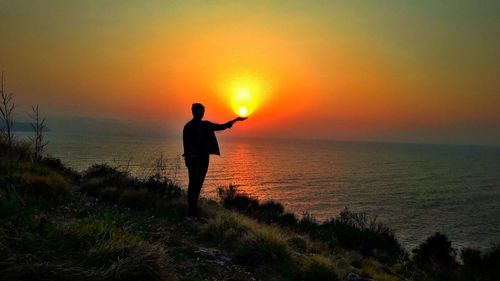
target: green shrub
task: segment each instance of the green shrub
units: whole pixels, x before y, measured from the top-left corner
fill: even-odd
[[[89,247],[92,249],[108,246],[111,244],[115,247],[123,247],[133,245],[139,242],[141,238],[121,231],[115,227],[97,220],[85,220],[79,223],[71,225],[64,229],[65,240],[64,241],[68,243],[65,247],[77,250]]]
[[[461,249],[461,258],[463,262],[463,273],[467,280],[493,280],[500,275],[500,246],[495,246],[484,254],[480,250],[468,248]]]
[[[88,220],[65,225],[58,225],[50,222],[40,223],[35,227],[8,236],[0,226],[0,238],[2,249],[7,255],[0,254],[0,276],[6,280],[165,280],[169,277],[166,258],[164,249],[159,244],[151,244],[143,241],[138,237],[121,231],[115,227],[96,220]]]
[[[229,185],[227,188],[219,187],[217,191],[222,204],[225,208],[232,209],[244,214],[248,215],[252,215],[255,211],[259,203],[256,199],[250,197],[237,191],[237,187],[233,185]]]
[[[86,170],[83,174],[83,179],[80,187],[80,191],[92,196],[98,197],[105,202],[111,202],[118,203],[131,208],[149,208],[154,207],[158,199],[173,199],[178,198],[184,193],[179,185],[165,177],[154,175],[142,180],[132,177],[127,173],[106,165],[93,165]]]
[[[301,219],[297,222],[296,230],[300,233],[305,233],[309,234],[314,237],[317,233],[319,224],[318,223],[314,216],[307,212],[304,212]]]
[[[226,243],[226,245],[236,243],[242,237],[252,229],[252,226],[240,217],[232,213],[227,214],[221,214],[216,216],[208,221],[203,231],[204,235],[208,240],[213,241],[219,243]]]
[[[451,244],[446,235],[437,232],[429,237],[425,241],[412,251],[414,253],[413,260],[418,267],[429,274],[433,278],[439,280],[457,280],[457,263],[455,259],[455,251],[452,247]]]
[[[296,216],[292,213],[283,213],[278,219],[278,224],[282,226],[292,228],[290,229],[295,229],[297,228],[298,220]]]
[[[488,278],[494,278],[492,277],[498,278],[499,275],[500,277],[500,245],[494,245],[492,248],[483,255],[483,261],[485,265],[486,270]]]
[[[81,192],[88,194],[88,195],[98,197],[102,191],[104,189],[108,187],[102,180],[101,178],[93,177],[92,178],[88,178],[80,185],[79,190]]]
[[[157,195],[163,198],[168,199],[178,198],[183,195],[183,191],[180,186],[171,180],[166,177],[155,174],[140,182],[142,187],[147,189],[148,191]]]
[[[256,199],[248,196],[238,191],[236,186],[230,185],[227,187],[220,187],[218,190],[218,195],[222,204],[225,208],[232,209],[265,223],[277,223],[282,226],[287,227],[299,233],[308,234],[314,239],[328,243],[332,249],[339,247],[351,250],[356,250],[366,256],[373,256],[386,262],[393,263],[397,261],[405,253],[395,236],[392,230],[385,225],[362,213],[352,213],[346,208],[336,217],[330,219],[323,223],[318,223],[314,216],[306,212],[299,221],[294,214],[288,213],[284,213],[284,208],[282,204],[272,201],[261,203]]]
[[[284,206],[280,203],[272,200],[262,203],[258,200],[242,193],[238,191],[236,186],[230,185],[227,187],[218,187],[218,195],[222,204],[225,208],[234,210],[251,217],[261,222],[268,223],[277,223],[283,226],[292,227],[296,227],[297,221],[295,215],[288,213],[284,213]]]
[[[425,240],[427,241],[424,242],[411,252],[415,253],[413,259],[418,265],[424,266],[434,264],[445,267],[450,267],[456,263],[455,258],[455,250],[452,248],[451,243],[448,239],[446,235],[437,232]]]
[[[376,218],[369,218],[365,213],[355,213],[351,212],[346,208],[338,216],[327,221],[318,226],[317,231],[311,235],[316,238],[329,243],[332,248],[339,246],[346,249],[355,250],[366,256],[373,256],[385,262],[395,263],[404,252],[404,250],[395,236],[394,232],[384,224],[376,221]]]
[[[41,198],[50,201],[62,202],[62,201],[71,197],[71,188],[70,184],[64,177],[60,175],[55,173],[51,173],[46,175],[37,175],[28,173],[24,173],[21,177],[24,184],[20,186],[18,191],[21,193],[38,198]]]
[[[106,269],[101,272],[103,280],[154,280],[169,280],[170,278],[166,279],[167,275],[166,257],[164,249],[158,244],[150,244],[142,242],[133,246],[121,249],[105,248],[97,252],[93,253],[94,257],[98,256],[97,260],[104,258],[112,261]]]
[[[304,238],[300,236],[293,236],[287,240],[289,245],[293,248],[301,251],[304,252],[307,250],[308,245],[308,241]]]
[[[33,208],[21,206],[17,201],[13,201],[4,199],[0,199],[0,226],[14,230],[18,228],[25,229],[29,228],[31,223],[34,218],[35,211]]]
[[[94,164],[84,171],[82,175],[84,182],[90,179],[96,178],[101,180],[106,186],[123,186],[132,187],[138,185],[138,179],[131,177],[129,173],[124,171],[121,171],[114,167],[104,164]]]
[[[328,281],[330,280],[335,281],[340,280],[335,271],[333,263],[330,259],[320,255],[312,255],[305,260],[304,265],[304,276],[303,281],[312,281],[321,280]]]
[[[260,265],[268,263],[278,264],[285,264],[291,261],[290,251],[287,244],[279,232],[272,229],[257,229],[256,231],[247,233],[240,241],[234,255],[237,262],[249,265]]]
[[[76,171],[75,170],[64,165],[60,159],[59,158],[49,157],[45,157],[40,161],[41,165],[42,165],[54,171],[56,171],[61,174],[69,177],[74,180],[78,180],[80,178],[80,174]]]
[[[99,197],[103,202],[107,202],[118,203],[122,192],[120,189],[113,187],[106,187],[101,190],[100,191]]]
[[[132,189],[130,188],[123,191],[120,196],[119,200],[119,204],[133,209],[150,209],[156,207],[158,198],[153,194],[149,192],[145,189]]]

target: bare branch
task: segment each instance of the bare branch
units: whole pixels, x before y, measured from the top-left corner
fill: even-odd
[[[12,93],[7,94],[5,90],[4,77],[4,71],[2,71],[0,87],[0,120],[2,124],[1,131],[3,136],[7,140],[7,144],[10,148],[12,146],[13,134],[14,115],[15,103],[12,101],[13,97]]]
[[[40,118],[39,106],[32,106],[32,113],[27,115],[34,121],[31,124],[34,134],[30,139],[34,146],[34,159],[37,161],[42,159],[45,148],[48,142],[44,141],[44,137],[43,133],[46,128],[45,123],[45,118]]]

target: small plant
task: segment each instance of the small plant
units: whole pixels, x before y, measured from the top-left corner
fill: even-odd
[[[69,177],[73,180],[79,180],[80,178],[80,174],[72,168],[65,166],[59,158],[51,157],[43,157],[40,163],[44,166],[48,168],[58,172]]]
[[[468,248],[462,249],[460,255],[463,262],[463,268],[464,276],[469,280],[493,280],[500,275],[500,246],[497,245],[485,253],[481,253],[481,251],[476,249]]]
[[[0,85],[0,120],[2,124],[0,125],[1,137],[6,141],[7,147],[11,148],[13,141],[13,134],[14,114],[14,110],[16,106],[14,102],[12,101],[13,95],[12,93],[6,93],[4,86],[4,73],[2,70]]]
[[[39,107],[37,104],[36,106],[32,106],[32,113],[29,115],[33,122],[31,124],[34,134],[30,139],[32,142],[34,150],[34,157],[35,161],[40,161],[43,157],[43,153],[48,142],[45,141],[43,133],[47,128],[45,125],[45,118],[40,116]]]
[[[386,262],[395,263],[404,250],[396,238],[392,230],[385,225],[377,221],[376,218],[369,218],[365,213],[353,213],[346,208],[338,216],[327,221],[319,225],[316,235],[312,235],[323,241],[328,242],[332,248],[339,247],[345,248],[351,250],[355,250],[366,256],[373,256]]]
[[[414,255],[413,260],[419,265],[426,266],[424,265],[435,264],[445,267],[450,267],[456,263],[455,258],[455,250],[452,248],[451,243],[446,235],[437,232],[426,239],[426,241],[413,250]]]
[[[150,192],[156,194],[156,195],[165,199],[171,199],[180,197],[183,193],[183,192],[180,186],[166,177],[153,175],[139,183]]]
[[[308,281],[324,280],[325,281],[336,281],[340,280],[335,271],[333,263],[331,260],[321,255],[312,255],[305,260],[304,265],[304,276],[303,280]]]
[[[145,189],[125,189],[121,194],[118,201],[120,205],[128,207],[134,209],[149,209],[154,208],[157,204],[157,199],[153,194],[149,192]]]
[[[304,237],[298,236],[294,236],[290,238],[289,238],[287,242],[292,248],[298,250],[302,252],[304,252],[307,250],[308,246],[308,242]]]
[[[0,225],[0,240],[2,244],[2,252],[0,252],[0,273],[3,280],[152,280],[156,281],[169,280],[170,275],[167,267],[165,250],[158,244],[153,244],[143,241],[140,237],[128,234],[111,225],[95,220],[87,220],[69,224],[60,225],[50,221],[39,220],[29,228],[20,229],[17,225]],[[18,232],[14,235],[6,235],[7,230],[11,232]]]
[[[304,212],[301,219],[298,221],[297,226],[297,231],[300,233],[306,233],[311,235],[314,237],[317,231],[318,227],[318,223],[315,218],[314,216],[307,212]]]
[[[413,260],[417,266],[435,279],[442,280],[456,280],[457,278],[456,273],[457,263],[455,259],[455,249],[452,248],[451,243],[446,235],[437,232],[429,237],[420,245],[412,251],[414,253]]]
[[[224,243],[236,243],[244,235],[256,227],[254,226],[242,217],[235,214],[222,214],[216,216],[208,221],[204,229],[204,235],[208,240],[213,241],[219,244]]]
[[[104,164],[95,164],[90,166],[87,170],[83,172],[83,180],[92,179],[96,178],[101,179],[104,184],[109,185],[115,186],[122,185],[128,186],[135,185],[136,181],[132,178],[128,172],[121,171],[114,167]]]
[[[70,184],[65,178],[58,174],[54,173],[43,175],[37,175],[29,173],[24,173],[22,176],[22,180],[23,184],[19,186],[19,192],[25,194],[25,195],[35,199],[40,198],[49,201],[58,202],[62,202],[66,199],[71,198],[71,189]]]
[[[235,185],[230,185],[226,188],[220,186],[217,191],[222,204],[225,208],[232,209],[244,214],[248,215],[252,215],[256,210],[259,204],[258,200],[257,200],[239,192]]]
[[[221,202],[224,207],[230,209],[235,210],[258,220],[258,221],[270,224],[273,223],[278,223],[284,226],[294,226],[297,222],[296,217],[292,214],[288,213],[284,214],[284,207],[281,203],[270,200],[266,202],[262,203],[258,200],[238,191],[236,186],[230,185],[227,187],[219,187],[217,191]]]
[[[237,249],[236,248],[235,256],[236,260],[241,263],[251,265],[260,265],[272,262],[276,264],[285,264],[291,261],[290,251],[286,242],[282,237],[279,232],[272,229],[257,229],[256,231],[247,233],[241,240]]]

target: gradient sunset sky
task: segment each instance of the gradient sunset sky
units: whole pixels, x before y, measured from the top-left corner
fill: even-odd
[[[240,87],[247,88],[258,102],[249,120],[233,129],[232,136],[279,137],[419,142],[500,144],[500,1],[156,1],[0,1],[0,68],[6,71],[6,85],[24,112],[32,104],[38,103],[49,119],[78,116],[113,119],[151,124],[170,134],[180,134],[183,125],[190,117],[191,102],[202,102],[207,108],[206,119],[222,122],[234,117],[230,104],[231,95]]]

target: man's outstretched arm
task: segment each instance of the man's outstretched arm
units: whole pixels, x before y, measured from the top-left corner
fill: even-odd
[[[214,131],[224,130],[232,127],[235,122],[239,121],[243,121],[247,119],[247,117],[238,117],[232,120],[222,124],[210,123]]]

